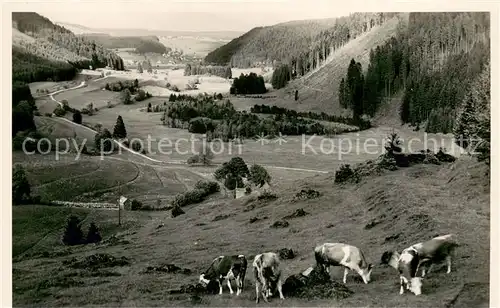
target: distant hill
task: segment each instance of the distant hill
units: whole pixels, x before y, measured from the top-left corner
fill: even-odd
[[[91,28],[76,24],[64,22],[56,22],[56,24],[64,27],[70,30],[76,34],[105,34],[113,36],[174,36],[197,37],[207,37],[215,39],[230,40],[242,34],[242,31],[178,31],[158,30],[154,30],[130,28],[119,29],[111,28]]]
[[[158,37],[153,35],[149,36],[112,36],[108,34],[100,33],[92,33],[90,34],[82,34],[81,36],[89,40],[97,43],[108,49],[127,48],[134,48],[139,53],[149,53],[147,52],[163,54],[170,50],[160,42]]]

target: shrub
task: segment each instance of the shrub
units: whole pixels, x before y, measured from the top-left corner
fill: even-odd
[[[44,115],[47,117],[52,117],[52,113],[45,113]]]
[[[102,238],[97,227],[94,222],[92,222],[89,227],[88,232],[86,239],[86,242],[89,243],[97,243],[101,241],[102,239]]]
[[[213,122],[210,118],[201,117],[197,117],[192,119],[189,121],[189,126],[188,131],[192,133],[203,134],[208,132],[209,131],[214,131],[215,127],[214,123]]]
[[[62,105],[62,108],[66,111],[70,111],[71,109],[69,105],[69,102],[67,100],[63,100],[61,101]]]
[[[195,189],[185,192],[186,193],[177,194],[171,204],[175,207],[183,207],[188,205],[197,203],[201,202],[209,195],[219,191],[220,187],[217,182],[203,181],[198,181],[195,185]]]
[[[198,155],[194,155],[194,156],[189,157],[186,164],[191,165],[199,163],[199,157]]]
[[[141,153],[145,152],[141,143],[139,140],[133,140],[133,141],[130,146],[132,149],[133,150],[137,152]]]
[[[258,196],[258,200],[274,200],[278,198],[279,197],[275,194],[267,190],[266,190]]]
[[[271,177],[265,168],[259,165],[255,164],[250,168],[249,172],[250,176],[250,181],[254,183],[255,185],[262,186],[266,183],[270,183],[271,179]]]
[[[65,231],[63,235],[62,242],[66,245],[75,245],[82,244],[83,240],[83,233],[80,226],[81,222],[79,218],[73,215],[71,215],[68,220],[67,225]]]
[[[185,213],[180,207],[176,206],[174,206],[171,211],[171,217],[174,218],[180,215],[185,214]]]
[[[105,129],[101,132],[96,134],[94,140],[95,144],[95,148],[97,151],[106,152],[110,152],[113,148],[113,143],[111,134],[108,129]]]
[[[220,189],[220,187],[218,183],[213,181],[204,181],[200,180],[195,184],[195,188],[197,189],[204,190],[207,195],[212,194],[219,191]]]
[[[341,165],[339,169],[335,172],[335,178],[334,182],[337,183],[343,183],[353,179],[355,177],[355,173],[351,168],[349,164],[344,164],[346,165]]]
[[[79,110],[75,110],[75,112],[73,114],[73,122],[78,124],[82,124],[82,115],[80,111]]]
[[[385,147],[385,149],[389,155],[399,154],[403,151],[402,150],[401,146],[402,142],[400,138],[397,133],[393,133],[388,136]]]
[[[61,106],[57,106],[54,110],[53,112],[56,116],[61,117],[62,117],[66,114],[66,110],[62,107]]]
[[[131,203],[131,210],[134,211],[140,210],[144,207],[143,206],[142,202],[139,201],[135,199],[133,199]]]

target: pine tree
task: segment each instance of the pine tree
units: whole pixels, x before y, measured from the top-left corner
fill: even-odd
[[[119,139],[126,138],[127,134],[126,130],[122,117],[119,115],[117,118],[116,124],[115,124],[113,133],[113,137]]]
[[[139,73],[143,73],[143,68],[140,62],[138,64],[138,71]]]
[[[339,87],[339,91],[338,98],[340,106],[344,108],[347,108],[347,105],[345,99],[345,83],[344,78],[342,78]]]
[[[82,115],[80,111],[79,110],[75,110],[75,112],[73,114],[73,122],[78,124],[82,124]]]
[[[86,242],[89,243],[97,243],[101,241],[102,239],[102,238],[98,229],[94,222],[92,222],[89,227],[87,236],[86,238]]]
[[[12,196],[14,204],[20,204],[24,203],[30,199],[31,188],[25,173],[24,168],[20,165],[16,165],[13,171],[12,186]]]
[[[69,217],[68,221],[62,240],[65,245],[75,245],[82,244],[83,240],[83,233],[80,226],[81,222],[79,218],[73,215]]]

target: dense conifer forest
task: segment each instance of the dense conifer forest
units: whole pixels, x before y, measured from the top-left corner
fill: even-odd
[[[27,84],[32,82],[43,81],[60,81],[73,79],[80,69],[97,68],[108,65],[118,70],[123,70],[123,60],[114,53],[97,44],[82,37],[78,37],[68,30],[54,24],[48,19],[36,13],[26,12],[12,12],[13,28],[12,64],[12,115],[13,119],[12,130],[13,137],[20,132],[24,134],[33,133],[36,129],[33,118],[36,108],[33,97]]]

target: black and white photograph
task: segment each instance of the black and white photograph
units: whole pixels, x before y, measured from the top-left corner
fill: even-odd
[[[498,77],[498,2],[424,2],[374,3],[313,0],[247,1],[115,1],[3,2],[3,104],[12,108],[4,113],[4,135],[11,129],[4,176],[12,185],[11,200],[6,187],[3,217],[6,264],[12,287],[5,286],[12,307],[435,307],[457,308],[493,306],[494,235],[490,206],[495,207],[491,182],[491,100]]]

